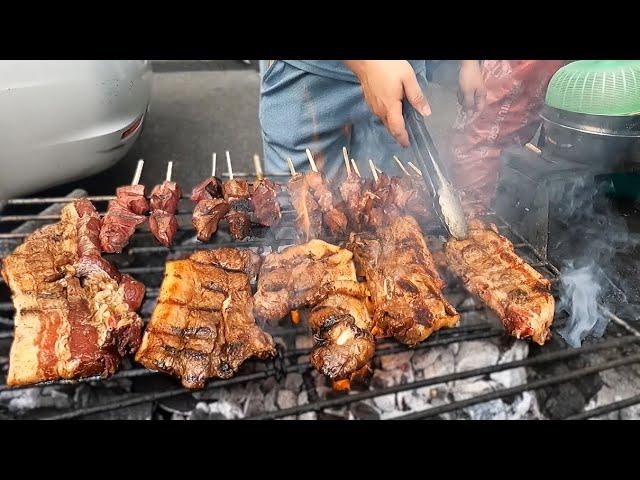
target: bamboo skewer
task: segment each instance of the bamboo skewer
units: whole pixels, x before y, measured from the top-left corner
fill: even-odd
[[[318,172],[318,169],[312,155],[310,150],[307,147],[306,152],[307,156],[313,172]]]
[[[351,168],[348,154],[347,150],[345,146],[343,146],[342,149],[343,156],[345,164],[347,171],[348,176],[352,175],[351,174]]]
[[[291,176],[297,175],[292,161],[290,157],[288,157],[287,160],[289,169]]]
[[[168,182],[172,181],[171,180],[172,175],[173,161],[169,161],[167,165],[166,180]]]
[[[214,177],[215,177],[216,173],[217,155],[215,152],[212,155],[212,172],[211,176]]]
[[[355,161],[356,160],[352,158],[351,160],[351,164],[352,164],[354,170],[358,177],[361,177],[361,175],[357,165]]]
[[[375,182],[378,183],[379,179],[377,170],[374,164],[372,159],[369,159],[369,165],[374,178]]]
[[[377,174],[382,174],[383,172],[379,167],[375,166],[375,170],[379,173]]]
[[[232,180],[233,180],[233,175],[229,151],[227,149],[226,154],[226,158],[227,162],[229,179]]]
[[[393,157],[395,161],[396,161],[400,168],[403,172],[405,174],[408,176],[411,176],[399,158],[395,155]]]
[[[413,163],[409,161],[408,164],[419,176],[423,176],[423,174],[420,169],[417,168]]]
[[[258,180],[262,180],[263,178],[263,172],[261,167],[260,160],[259,156],[257,154],[253,156],[254,168],[255,168],[256,176]]]
[[[137,166],[132,180],[131,185],[135,185],[139,184],[144,164],[144,160],[140,159],[137,164]]]

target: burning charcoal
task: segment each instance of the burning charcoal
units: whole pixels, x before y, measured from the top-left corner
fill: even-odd
[[[410,368],[410,363],[413,353],[414,352],[408,351],[395,354],[387,355],[383,355],[380,360],[381,364],[381,368],[387,370],[400,369],[404,371]]]
[[[45,387],[41,388],[30,388],[21,390],[11,391],[11,390],[0,392],[0,405],[6,405],[9,412],[17,414],[22,414],[28,411],[43,408],[47,408],[64,409],[71,408],[72,404],[69,395],[60,391],[60,387]]]
[[[380,420],[380,414],[377,409],[370,404],[366,402],[355,402],[350,407],[350,412],[352,417],[357,420]]]
[[[284,388],[294,392],[299,392],[301,387],[303,383],[303,379],[301,374],[297,373],[291,373],[287,374],[284,385]]]
[[[494,365],[498,363],[499,355],[499,350],[497,346],[487,341],[469,341],[460,343],[460,348],[456,358],[456,371],[460,372],[477,368]]]
[[[373,399],[375,405],[382,413],[389,412],[396,410],[396,394],[388,394],[386,395],[378,396]]]
[[[493,400],[485,403],[473,405],[464,410],[470,415],[471,420],[488,420],[492,419],[497,420],[506,420],[507,417],[506,412],[506,406],[502,400]]]
[[[316,412],[310,411],[311,412],[306,412],[298,416],[298,419],[301,420],[317,420],[317,416]]]
[[[297,403],[298,406],[305,405],[309,403],[308,394],[306,391],[303,391],[298,394]]]
[[[451,393],[455,401],[459,401],[464,400],[490,392],[500,388],[496,383],[497,382],[480,380],[474,381],[468,381],[456,381],[451,389]]]
[[[452,350],[448,347],[434,347],[430,349],[416,352],[412,358],[412,364],[416,373],[421,372],[424,378],[431,378],[455,372],[455,358]]]
[[[264,399],[264,411],[269,412],[275,411],[278,409],[276,405],[276,401],[278,390],[279,389],[275,388],[265,394]]]
[[[413,391],[405,391],[397,393],[397,401],[399,409],[406,411],[416,412],[425,410],[431,407],[430,403],[421,395]]]
[[[278,392],[277,397],[277,404],[280,409],[286,409],[294,407],[297,405],[297,395],[293,392],[289,390],[283,389]]]
[[[191,413],[188,420],[205,420],[209,418],[209,414],[210,412],[208,403],[203,402],[199,402],[196,407]]]
[[[385,388],[397,385],[402,383],[402,378],[403,374],[402,370],[389,370],[375,369],[371,382],[372,386],[377,389],[381,388]]]
[[[211,403],[209,405],[209,415],[211,419],[223,417],[221,418],[225,419],[236,419],[243,418],[243,411],[241,407],[237,404],[226,400],[222,400],[217,402]]]

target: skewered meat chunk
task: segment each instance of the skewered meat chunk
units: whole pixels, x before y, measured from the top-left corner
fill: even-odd
[[[208,378],[230,378],[236,373],[244,361],[252,357],[267,359],[276,355],[273,339],[256,325],[252,312],[253,304],[249,276],[255,269],[253,263],[255,256],[230,249],[220,249],[209,252],[197,252],[188,259],[167,262],[165,273],[157,304],[135,359],[148,368],[171,374],[179,378],[186,388],[195,389],[204,387]],[[225,264],[231,266],[230,270],[224,269]]]
[[[299,233],[305,242],[320,236],[322,228],[322,212],[318,203],[312,194],[307,184],[305,174],[299,173],[291,178],[288,183],[288,189],[290,196],[292,205],[296,212],[296,224]]]
[[[43,227],[32,234],[9,256],[4,259],[2,274],[12,292],[12,298],[16,308],[14,340],[11,349],[7,384],[11,386],[25,385],[60,379],[72,379],[94,375],[109,376],[117,370],[123,357],[137,349],[141,339],[142,321],[135,312],[144,297],[144,286],[127,275],[123,276],[108,262],[100,257],[97,241],[97,213],[88,200],[81,200],[63,207],[60,222]]]
[[[307,172],[305,176],[306,181],[323,214],[323,221],[328,228],[332,235],[337,235],[345,233],[348,223],[346,215],[342,211],[337,208],[337,203],[334,203],[334,197],[325,178],[318,172]]]
[[[158,242],[165,247],[169,247],[172,243],[175,235],[178,229],[178,223],[175,215],[178,203],[182,195],[181,189],[176,182],[166,181],[156,186],[152,191],[150,203],[152,210],[149,220],[149,226],[152,233]]]
[[[550,329],[554,315],[554,299],[550,292],[550,282],[517,255],[511,242],[499,234],[496,226],[492,224],[487,227],[477,219],[471,219],[469,223],[469,231],[468,238],[463,240],[450,239],[445,246],[445,254],[449,268],[461,279],[468,290],[477,295],[498,315],[508,333],[517,338],[529,338],[542,346],[551,336]]]
[[[267,179],[261,179],[254,183],[253,194],[251,198],[253,209],[253,213],[255,222],[261,225],[270,227],[276,225],[281,220],[281,213],[280,206],[277,199],[277,195],[280,190],[280,186]]]
[[[223,191],[224,199],[229,203],[229,211],[226,216],[230,232],[232,236],[235,240],[241,240],[250,235],[251,223],[249,215],[251,208],[249,186],[247,182],[242,180],[233,179],[226,181],[223,185]]]
[[[312,366],[332,380],[334,389],[348,389],[353,381],[364,377],[371,372],[371,361],[375,352],[375,340],[371,333],[373,322],[364,303],[364,289],[361,289],[359,297],[342,293],[333,293],[312,309],[308,321],[313,334],[314,344],[310,357]],[[358,282],[353,261],[339,263],[334,268],[334,278],[336,282]]]
[[[118,187],[116,190],[116,198],[126,209],[137,215],[145,215],[149,210],[149,204],[146,199],[145,186],[140,184],[129,185]]]
[[[103,218],[99,237],[102,251],[108,253],[120,253],[129,241],[130,238],[134,233],[137,226],[145,222],[146,217],[135,213],[131,211],[118,199],[109,201],[107,212]]]
[[[347,214],[350,228],[354,231],[359,231],[363,222],[364,210],[366,199],[363,195],[364,194],[365,180],[354,174],[349,174],[345,180],[339,187],[340,194],[344,203],[344,210]]]
[[[443,296],[441,290],[444,284],[436,270],[435,263],[417,223],[412,217],[399,217],[392,220],[375,234],[366,233],[358,234],[351,234],[348,248],[354,252],[354,256],[360,270],[364,273],[374,306],[374,321],[383,336],[392,336],[401,342],[411,346],[416,345],[441,328],[456,326],[459,320],[459,315]]]
[[[222,182],[219,178],[213,176],[204,180],[193,188],[190,198],[193,202],[197,203],[203,200],[209,200],[223,197]]]
[[[288,247],[281,252],[269,254],[263,262],[258,279],[257,291],[254,300],[256,317],[261,320],[277,321],[284,317],[292,310],[314,306],[326,299],[329,294],[340,293],[357,297],[364,297],[363,290],[357,282],[350,280],[346,281],[340,278],[340,265],[352,263],[352,255],[349,251],[320,240],[313,240],[305,244]]]
[[[229,210],[229,204],[221,198],[214,198],[212,199],[204,199],[200,200],[194,209],[192,218],[192,222],[197,232],[197,239],[203,242],[209,241],[213,235],[217,230],[219,222],[225,217]]]

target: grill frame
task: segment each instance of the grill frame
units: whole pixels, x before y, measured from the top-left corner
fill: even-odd
[[[307,404],[257,415],[249,419],[274,419],[311,412],[318,412],[381,396],[512,369],[554,363],[599,352],[615,354],[618,348],[640,344],[640,333],[627,321],[607,311],[612,320],[604,339],[572,349],[565,345],[563,349],[543,353],[520,360],[453,373],[383,388],[356,391],[333,398],[319,400],[315,387],[305,384],[310,400]],[[267,235],[239,242],[232,241],[223,233],[225,226],[211,242],[201,243],[189,238],[170,248],[145,244],[153,241],[147,227],[136,233],[122,254],[109,256],[123,273],[138,275],[161,274],[167,259],[197,250],[226,247],[274,249],[295,243],[295,237],[286,235],[294,215],[293,210],[283,205],[283,220],[279,228],[251,230]],[[613,368],[640,363],[640,353],[526,382],[522,384],[397,417],[399,419],[422,419],[460,410],[469,406],[567,382]],[[414,351],[460,342],[505,336],[504,332],[487,324],[473,324],[439,331],[412,350],[394,340],[384,340],[377,342],[375,357],[407,351]],[[6,205],[41,205],[50,207],[39,214],[7,215],[0,215],[0,223],[27,222],[11,233],[0,233],[0,243],[21,241],[38,227],[58,220],[60,214],[51,212],[78,198],[77,195],[64,197],[9,199]],[[312,369],[308,361],[300,363],[298,359],[309,354],[309,349],[281,349],[276,359],[267,363],[265,370],[252,373],[241,373],[228,380],[210,380],[204,391],[266,379],[270,377],[282,378],[285,374],[294,372],[303,373]],[[176,384],[176,389],[125,395],[121,398],[91,406],[37,417],[45,419],[73,419],[121,409],[148,402],[156,402],[190,392]],[[496,213],[490,213],[486,218],[498,226],[500,233],[511,239],[518,254],[534,260],[531,265],[556,284],[560,274],[559,269]],[[133,365],[133,368],[124,368],[108,379],[93,377],[70,381],[47,382],[33,386],[10,388],[2,381],[0,392],[53,385],[77,385],[99,381],[107,382],[120,379],[131,379],[164,374]],[[571,419],[586,419],[620,410],[640,403],[640,394],[567,417]],[[279,326],[264,328],[276,339],[310,334],[303,325],[289,327],[284,319]],[[179,236],[194,230],[190,221],[193,204],[183,195],[177,215],[180,225]],[[0,306],[0,340],[13,338],[12,320],[3,317],[14,310],[10,301],[1,301]],[[422,229],[429,243],[446,234],[440,226],[429,225]],[[444,294],[450,299],[458,294],[462,297],[461,303],[470,296],[458,283],[447,287]],[[165,254],[160,265],[138,266],[139,256],[154,255],[159,259],[159,254]],[[150,285],[146,278],[147,293],[145,302],[158,296],[159,284]],[[113,196],[84,196],[98,204],[116,198]],[[462,315],[473,310],[482,310],[487,307],[468,309],[456,307]],[[248,173],[234,173],[235,178],[254,178]],[[562,318],[555,318],[553,330],[561,326]],[[327,242],[336,243],[344,239],[324,238]],[[276,181],[285,175],[264,176]],[[260,361],[250,360],[249,365]]]

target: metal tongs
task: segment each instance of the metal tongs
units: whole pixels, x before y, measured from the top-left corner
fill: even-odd
[[[435,145],[427,129],[422,115],[418,113],[412,105],[406,99],[403,103],[403,115],[411,146],[418,166],[423,173],[422,177],[433,195],[433,201],[434,209],[451,235],[457,239],[463,239],[467,237],[468,228],[466,218],[464,214],[458,193],[453,187],[450,181],[445,168],[441,162]]]

